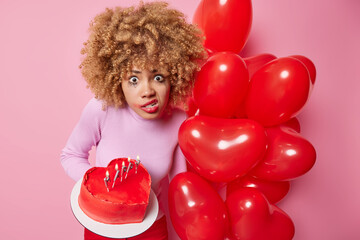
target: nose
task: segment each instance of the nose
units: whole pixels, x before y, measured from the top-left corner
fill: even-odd
[[[141,96],[143,97],[141,98],[146,98],[153,97],[155,95],[155,91],[150,81],[144,81],[142,92]]]

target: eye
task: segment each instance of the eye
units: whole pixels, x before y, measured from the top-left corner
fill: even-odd
[[[154,78],[155,81],[162,82],[164,81],[164,77],[161,75],[156,75]]]
[[[133,85],[136,85],[138,83],[139,79],[137,77],[133,76],[129,78],[129,83]]]

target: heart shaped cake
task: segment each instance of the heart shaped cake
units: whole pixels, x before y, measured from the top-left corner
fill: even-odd
[[[81,186],[78,201],[80,207],[85,214],[96,221],[108,224],[115,224],[138,223],[143,221],[148,204],[151,187],[151,177],[143,165],[138,161],[131,159],[123,158],[119,158],[111,161],[106,168],[102,167],[94,167],[90,169],[85,173]]]

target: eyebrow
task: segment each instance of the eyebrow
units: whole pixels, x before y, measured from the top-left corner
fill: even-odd
[[[132,73],[139,74],[142,72],[138,70],[132,70]],[[155,69],[150,72],[153,73],[159,72]]]

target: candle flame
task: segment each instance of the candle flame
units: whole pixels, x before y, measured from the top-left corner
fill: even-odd
[[[137,159],[139,162],[140,158],[139,155],[137,155]]]
[[[115,165],[115,170],[118,171],[118,164]]]
[[[106,173],[106,177],[109,177],[109,171],[107,169]]]
[[[125,165],[124,160],[122,163],[122,167],[126,166]]]
[[[130,157],[128,157],[128,161],[130,162]]]

